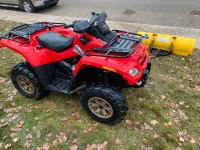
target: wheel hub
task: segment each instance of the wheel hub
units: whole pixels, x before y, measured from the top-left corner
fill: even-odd
[[[30,12],[31,12],[31,7],[29,3],[27,2],[25,2],[23,3],[25,11]]]
[[[34,87],[32,83],[27,77],[21,75],[20,74],[17,78],[18,85],[26,92],[30,94],[33,94],[34,92]]]
[[[103,118],[110,118],[113,114],[113,109],[112,107],[108,102],[101,98],[95,97],[91,98],[88,102],[88,105],[91,111],[97,116]]]

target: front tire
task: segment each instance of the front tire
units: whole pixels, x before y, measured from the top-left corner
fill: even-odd
[[[30,13],[32,13],[36,12],[36,9],[30,0],[22,0],[22,5],[21,3],[23,11]]]
[[[98,83],[92,83],[83,90],[81,94],[80,99],[82,106],[87,113],[95,120],[99,122],[111,125],[121,122],[121,120],[123,120],[127,113],[128,107],[127,101],[126,100],[122,93],[118,91],[115,87],[105,84],[100,84],[102,83],[96,84]]]
[[[15,88],[23,95],[28,98],[36,99],[36,100],[40,99],[45,96],[45,91],[40,84],[38,80],[30,68],[32,68],[26,63],[20,63],[13,68],[10,73],[11,80]]]

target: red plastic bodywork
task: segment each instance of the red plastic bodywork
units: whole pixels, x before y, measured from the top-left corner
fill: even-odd
[[[62,27],[55,27],[50,30],[48,28],[38,32],[31,35],[31,40],[32,42],[27,44],[17,43],[17,42],[5,39],[1,39],[0,42],[0,47],[6,47],[20,54],[28,61],[31,66],[35,67],[50,63],[55,62],[76,56],[78,56],[78,54],[73,51],[75,45],[77,44],[83,51],[86,50],[99,47],[104,45],[106,44],[102,41],[97,39],[87,34],[86,37],[87,38],[91,40],[91,42],[85,45],[83,45],[79,39],[82,37],[82,34],[75,33],[75,37],[73,32],[70,28],[66,29]],[[79,70],[84,67],[91,66],[102,68],[105,66],[114,69],[116,73],[122,75],[125,80],[131,85],[135,85],[142,76],[142,70],[146,69],[147,65],[147,62],[149,58],[149,54],[147,49],[144,43],[141,43],[141,44],[135,52],[130,56],[126,58],[98,57],[100,56],[83,56],[78,63],[73,74],[76,76]],[[37,41],[38,36],[47,32],[57,32],[66,36],[71,37],[74,36],[74,40],[73,42],[73,46],[67,50],[60,53],[44,48],[40,49],[36,49],[36,46],[40,44]],[[134,69],[132,68],[136,68],[139,70],[139,74],[134,77],[129,73],[130,69]],[[144,58],[145,57],[146,58],[144,64],[143,62],[143,66],[141,66],[141,62]],[[143,59],[138,60],[140,56]]]

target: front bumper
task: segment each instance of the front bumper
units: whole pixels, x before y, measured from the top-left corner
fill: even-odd
[[[49,6],[59,1],[57,0],[46,0],[48,1],[44,1],[44,5],[47,6]]]
[[[32,0],[32,2],[35,8],[36,7],[40,7],[49,6],[59,1],[57,0]]]
[[[146,69],[142,71],[142,75],[141,79],[137,82],[137,84],[132,87],[140,88],[145,86],[143,85],[147,84],[146,83],[148,79],[149,73],[150,75],[151,68],[151,64],[150,60],[148,60],[148,64]]]

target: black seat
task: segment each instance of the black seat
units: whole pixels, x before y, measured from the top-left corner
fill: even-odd
[[[48,49],[50,49],[56,52],[62,52],[70,48],[73,44],[73,37],[70,38],[59,33],[55,32],[48,32],[43,34],[38,37],[38,43],[42,46]]]

